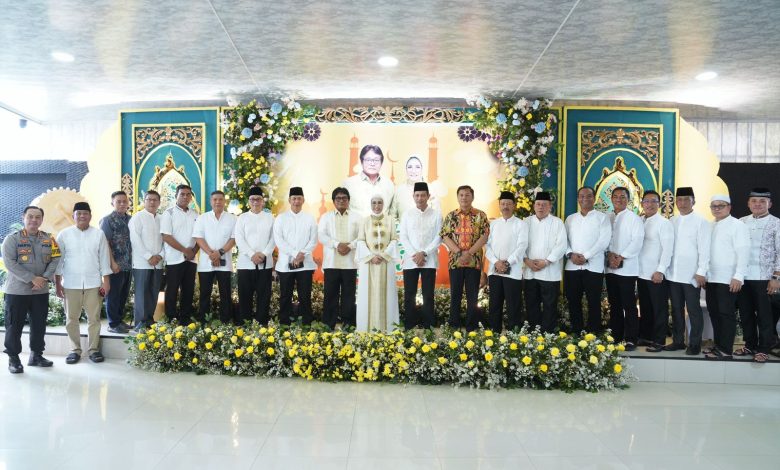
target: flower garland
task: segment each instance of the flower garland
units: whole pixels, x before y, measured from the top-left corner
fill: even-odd
[[[201,374],[302,377],[308,380],[345,381],[385,381],[407,383],[451,383],[483,388],[512,387],[597,391],[626,387],[633,377],[624,370],[623,344],[615,344],[611,337],[587,334],[580,338],[561,333],[544,334],[525,326],[521,331],[498,334],[486,329],[467,333],[445,329],[437,333],[396,330],[392,333],[323,332],[295,326],[285,329],[272,325],[265,327],[255,323],[241,327],[219,324],[204,326],[193,323],[186,326],[160,323],[137,335],[126,340],[130,345],[130,363],[136,367],[163,372],[190,371]]]
[[[557,118],[550,108],[551,100],[537,100],[531,102],[524,98],[514,101],[491,101],[484,97],[478,97],[468,103],[479,109],[468,116],[473,122],[473,127],[461,126],[458,132],[462,140],[482,139],[487,143],[491,151],[502,164],[504,178],[498,181],[499,190],[514,192],[517,196],[516,216],[526,217],[532,213],[533,200],[536,193],[549,188],[545,180],[552,176],[547,166],[547,153],[554,140]]]
[[[259,107],[255,100],[245,105],[239,104],[233,108],[225,111],[221,116],[224,133],[224,143],[231,146],[230,155],[226,160],[224,190],[229,200],[237,202],[239,211],[246,209],[246,196],[250,187],[261,186],[266,194],[266,207],[271,210],[278,201],[275,194],[278,187],[278,178],[277,165],[288,141],[302,139],[313,141],[318,139],[321,131],[319,125],[312,120],[317,110],[311,106],[304,106],[289,97],[266,108]]]

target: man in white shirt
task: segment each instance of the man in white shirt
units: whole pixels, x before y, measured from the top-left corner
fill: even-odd
[[[562,272],[562,260],[567,248],[567,238],[566,231],[563,221],[550,214],[552,207],[551,195],[547,192],[538,192],[535,197],[534,208],[535,214],[525,219],[528,229],[528,246],[524,260],[525,268],[524,272],[525,280],[525,298],[529,324],[533,327],[540,326],[543,332],[554,332],[557,327],[557,318],[558,302]]]
[[[361,220],[353,211],[349,210],[350,200],[350,193],[346,188],[338,187],[332,191],[332,199],[335,209],[322,215],[318,225],[318,235],[323,247],[324,296],[322,321],[333,330],[339,318],[344,325],[356,326],[356,301],[355,297],[357,274],[357,266],[355,262],[355,251],[359,228]]]
[[[661,352],[665,344],[668,326],[669,312],[669,298],[668,283],[665,278],[671,261],[674,243],[674,229],[670,221],[659,212],[660,204],[660,196],[656,191],[648,190],[643,194],[642,205],[644,213],[644,238],[639,260],[638,292],[640,311],[640,343],[643,338],[648,352]]]
[[[235,225],[234,236],[239,255],[237,261],[237,281],[239,304],[239,313],[238,324],[254,320],[262,324],[267,324],[269,319],[269,310],[271,294],[274,243],[273,236],[273,229],[274,219],[272,214],[264,209],[264,196],[261,188],[254,186],[248,190],[248,199],[249,211],[240,215]]]
[[[225,193],[217,189],[211,193],[210,199],[212,210],[203,214],[197,218],[193,231],[193,235],[201,251],[198,264],[199,292],[200,296],[197,320],[203,322],[211,306],[211,294],[215,277],[218,284],[219,294],[219,318],[224,324],[233,321],[231,286],[232,258],[232,250],[235,245],[233,234],[237,218],[232,214],[225,211],[226,202]]]
[[[607,215],[594,209],[595,201],[595,189],[586,186],[579,189],[577,195],[580,211],[567,216],[565,223],[568,241],[564,274],[564,291],[567,299],[573,333],[580,333],[584,328],[582,301],[583,293],[586,297],[588,308],[587,331],[598,334],[602,329],[602,320],[601,303],[604,284],[604,254],[607,250],[611,239],[611,223]]]
[[[350,200],[349,208],[352,213],[360,218],[368,217],[371,213],[370,201],[372,195],[380,194],[385,202],[385,213],[393,214],[395,210],[395,204],[394,200],[395,188],[391,180],[380,175],[380,171],[385,157],[380,147],[375,145],[365,145],[361,150],[359,156],[362,168],[361,172],[346,179],[342,184],[354,197]]]
[[[731,359],[736,330],[736,312],[739,293],[742,289],[745,275],[748,269],[748,262],[750,254],[750,234],[747,226],[730,215],[731,203],[729,196],[717,195],[712,197],[710,208],[715,219],[711,226],[711,253],[707,275],[706,292],[707,309],[712,322],[715,347],[705,353],[706,359],[723,360]]]
[[[157,191],[149,190],[144,197],[144,210],[133,215],[128,225],[129,229],[132,248],[133,278],[135,287],[134,300],[134,330],[140,332],[154,322],[153,316],[156,307],[161,285],[163,268],[163,257],[162,238],[160,230],[160,217],[156,214],[160,204],[160,196]]]
[[[100,351],[100,318],[102,298],[111,290],[109,276],[112,272],[111,268],[108,242],[102,230],[90,226],[91,216],[91,208],[87,202],[79,202],[74,205],[73,216],[76,225],[63,229],[56,238],[61,254],[60,262],[56,271],[56,295],[65,299],[66,323],[66,330],[71,343],[71,351],[66,358],[66,364],[76,364],[80,359],[82,354],[79,321],[82,309],[86,311],[88,323],[88,352],[90,360],[95,363],[103,362],[104,358]]]
[[[317,225],[315,219],[309,214],[302,211],[305,200],[303,191],[301,187],[290,187],[288,201],[290,205],[290,210],[284,212],[277,217],[273,227],[274,240],[278,248],[278,256],[276,268],[280,283],[280,303],[279,322],[288,326],[292,321],[293,310],[292,305],[293,290],[297,289],[299,303],[297,314],[302,318],[302,322],[307,325],[312,322],[311,293],[313,271],[317,268],[312,257],[312,253],[317,243]]]
[[[442,224],[442,218],[439,212],[427,204],[430,197],[428,185],[424,182],[415,182],[413,189],[413,199],[416,207],[408,210],[402,215],[399,230],[399,237],[405,250],[402,262],[404,281],[404,325],[407,330],[419,326],[428,329],[435,327],[434,300],[434,292],[436,272],[438,265],[438,250],[441,243],[441,238],[439,234]],[[422,298],[422,305],[418,312],[416,301],[418,282],[421,282]]]
[[[627,209],[629,198],[629,190],[624,187],[615,187],[611,195],[611,200],[615,211],[609,215],[612,222],[612,237],[606,259],[607,266],[606,283],[610,308],[610,326],[613,335],[618,342],[625,341],[625,347],[627,351],[635,350],[639,332],[639,321],[636,300],[636,280],[639,273],[638,257],[642,247],[644,236],[644,227],[641,219],[632,211]]]
[[[748,204],[751,214],[740,219],[749,228],[751,247],[744,287],[739,294],[739,309],[745,343],[745,347],[733,353],[737,356],[753,355],[755,362],[762,363],[768,361],[768,355],[775,342],[775,327],[771,306],[771,296],[775,295],[780,288],[780,219],[770,214],[769,210],[772,206],[772,195],[768,188],[753,188],[749,195]]]
[[[194,291],[197,268],[196,256],[198,251],[198,246],[193,236],[194,226],[199,214],[189,207],[193,197],[191,186],[182,184],[176,187],[176,203],[164,211],[160,217],[160,229],[164,243],[164,251],[166,267],[165,310],[168,321],[177,320],[179,324],[187,324],[192,320]],[[179,303],[179,292],[181,292],[180,307]]]
[[[522,279],[523,261],[528,244],[528,225],[514,215],[516,204],[515,194],[508,191],[502,191],[498,197],[500,216],[490,223],[490,230],[486,247],[486,257],[489,262],[488,275],[489,297],[489,324],[492,331],[501,332],[503,328],[504,305],[506,302],[507,329],[511,330],[521,326],[522,292]]]

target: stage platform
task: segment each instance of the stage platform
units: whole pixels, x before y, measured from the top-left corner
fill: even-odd
[[[764,364],[757,364],[750,358],[736,358],[732,361],[714,361],[705,359],[703,355],[695,356],[688,356],[682,351],[658,353],[648,353],[641,347],[635,351],[624,353],[634,375],[643,382],[732,384],[780,386],[780,358],[770,355],[770,361]],[[101,335],[102,351],[105,357],[113,359],[128,359],[128,345],[125,341],[126,335],[113,334],[107,331],[108,325],[104,319],[101,326]],[[70,349],[69,341],[64,326],[47,328],[46,343],[46,354],[53,356],[66,356]],[[86,324],[82,322],[82,348],[87,349]],[[27,326],[22,340],[25,355],[28,349]]]

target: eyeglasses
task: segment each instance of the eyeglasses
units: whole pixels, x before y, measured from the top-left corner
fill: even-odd
[[[379,164],[383,160],[379,159],[369,159],[367,158],[363,160],[364,163]]]
[[[713,210],[720,210],[725,208],[729,206],[729,204],[711,204],[710,207]]]
[[[349,197],[345,196],[337,196],[333,199],[340,201],[349,200]]]
[[[262,202],[263,198],[259,196],[252,196],[254,197],[250,197],[249,200],[251,202]]]

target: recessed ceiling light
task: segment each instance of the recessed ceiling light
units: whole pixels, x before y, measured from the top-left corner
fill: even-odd
[[[707,71],[699,74],[695,77],[697,81],[698,80],[701,81],[705,81],[713,79],[717,77],[718,75],[716,72],[712,71]]]
[[[73,62],[75,59],[73,55],[65,52],[57,51],[53,51],[51,54],[52,58],[57,61],[62,62]]]
[[[398,65],[398,59],[394,57],[390,56],[383,56],[378,59],[378,64],[383,67],[394,67]]]

